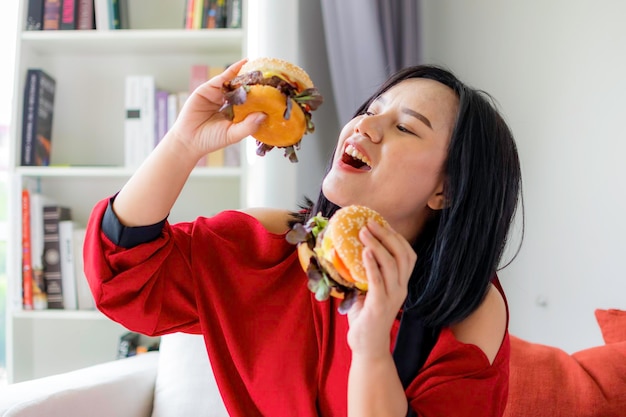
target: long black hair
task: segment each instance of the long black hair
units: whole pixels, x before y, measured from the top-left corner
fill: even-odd
[[[521,195],[521,171],[516,145],[512,134],[489,95],[466,85],[448,70],[437,66],[421,65],[402,69],[393,75],[356,111],[355,116],[364,114],[375,99],[401,81],[413,78],[427,78],[441,83],[452,89],[459,98],[459,106],[444,168],[445,172],[444,193],[446,207],[433,213],[413,245],[418,258],[410,280],[405,309],[414,309],[428,327],[437,328],[459,322],[476,309],[483,299],[496,272],[506,245],[508,233]],[[317,201],[306,200],[299,219],[303,221],[318,213],[330,217],[339,207],[327,199],[320,190]],[[326,172],[333,163],[331,158]]]

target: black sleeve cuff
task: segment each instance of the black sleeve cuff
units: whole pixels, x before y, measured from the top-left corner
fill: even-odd
[[[157,239],[160,235],[166,220],[165,219],[158,223],[149,226],[129,227],[122,225],[111,207],[115,196],[110,199],[102,220],[101,226],[104,233],[110,240],[118,246],[125,248],[131,248]]]

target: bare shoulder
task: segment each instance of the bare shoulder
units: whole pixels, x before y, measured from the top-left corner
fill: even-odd
[[[290,219],[290,212],[287,210],[268,208],[247,208],[241,211],[257,219],[270,233],[281,234],[289,230],[289,226],[288,223]]]
[[[500,348],[505,333],[507,317],[506,306],[503,297],[497,288],[492,285],[480,306],[469,316],[459,323],[452,326],[452,332],[458,340],[464,343],[473,344],[480,348],[486,355],[490,363],[492,364]]]

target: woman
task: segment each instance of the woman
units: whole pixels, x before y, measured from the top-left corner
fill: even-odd
[[[218,112],[222,102],[221,84],[236,75],[244,61],[238,62],[196,90],[189,99],[171,131],[117,195],[95,205],[85,246],[86,270],[98,307],[111,318],[136,331],[154,336],[177,331],[203,334],[220,391],[231,416],[333,416],[404,415],[497,416],[503,414],[508,388],[508,315],[505,298],[495,275],[518,199],[520,170],[514,141],[504,121],[480,93],[465,86],[447,71],[429,66],[411,67],[393,75],[342,130],[317,203],[303,214],[301,220],[320,211],[329,216],[341,205],[364,204],[380,212],[390,224],[387,228],[371,223],[359,233],[365,248],[363,259],[370,285],[367,296],[359,298],[345,317],[337,312],[337,299],[318,303],[308,288],[294,248],[284,238],[293,215],[287,211],[261,209],[227,212],[174,225],[164,221],[199,157],[253,134],[265,115],[255,114],[235,125]]]

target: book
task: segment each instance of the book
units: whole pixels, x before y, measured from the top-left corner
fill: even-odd
[[[119,0],[109,0],[109,10],[110,16],[109,14],[110,21],[109,25],[110,29],[115,29],[113,30],[121,29],[121,24],[120,5]]]
[[[60,17],[59,30],[74,30],[77,28],[78,12],[78,0],[61,0],[61,6]]]
[[[67,207],[56,205],[51,206],[45,206],[43,210],[44,232],[44,248],[43,259],[44,267],[43,274],[46,287],[48,306],[51,309],[63,309],[64,305],[61,270],[61,263],[59,231],[59,222],[65,220],[71,220],[71,209]]]
[[[224,166],[229,167],[239,167],[241,164],[241,148],[240,144],[233,144],[224,148]]]
[[[33,280],[31,254],[30,235],[30,197],[28,189],[23,189],[22,192],[22,305],[25,310],[33,310]]]
[[[94,0],[76,0],[78,5],[78,9],[76,29],[79,30],[91,30],[95,29],[95,21]]]
[[[169,131],[172,127],[178,115],[179,108],[178,107],[178,93],[171,93],[168,95],[167,106],[167,130]]]
[[[119,13],[120,25],[120,29],[130,29],[129,2],[131,0],[118,0],[119,2]]]
[[[60,268],[62,287],[63,308],[67,310],[77,310],[77,293],[75,272],[74,245],[73,241],[74,237],[74,221],[70,220],[63,220],[58,222],[59,242]]]
[[[209,70],[209,65],[203,64],[195,64],[191,66],[190,70],[189,85],[188,90],[190,94],[198,87],[208,80]]]
[[[21,148],[21,166],[47,166],[50,162],[53,118],[54,114],[54,103],[56,88],[56,80],[41,69],[28,69],[24,92],[23,103],[22,137]]]
[[[26,25],[25,29],[29,31],[36,30],[43,30],[44,10],[44,0],[29,0],[28,3],[27,16]]]
[[[155,95],[155,104],[156,108],[155,113],[156,117],[155,146],[159,143],[168,131],[168,102],[169,92],[161,89],[157,89]]]
[[[193,13],[192,29],[201,29],[203,26],[202,22],[203,18],[204,2],[209,0],[194,0],[192,15]]]
[[[110,0],[94,0],[94,9],[96,29],[99,30],[111,30],[110,22],[111,24],[110,10],[109,6]]]
[[[184,28],[187,29],[193,29],[194,14],[195,0],[186,0],[185,7],[184,24]]]
[[[134,168],[138,167],[154,148],[155,140],[155,125],[156,121],[155,110],[155,97],[156,89],[154,76],[149,75],[128,75],[125,80],[125,110],[124,133],[125,159],[125,167]]]
[[[242,28],[242,0],[227,0],[226,9],[226,28]]]
[[[44,11],[43,30],[57,30],[60,28],[61,8],[61,0],[44,0]]]
[[[30,215],[30,244],[31,262],[33,283],[32,287],[33,305],[33,310],[42,310],[47,308],[47,298],[43,273],[43,207],[52,203],[51,199],[43,195],[38,189],[38,183],[27,183],[25,186],[29,193]]]
[[[84,270],[83,251],[86,229],[83,227],[76,226],[74,229],[73,245],[74,243],[74,265],[76,282],[77,304],[79,310],[95,310],[95,303]]]

